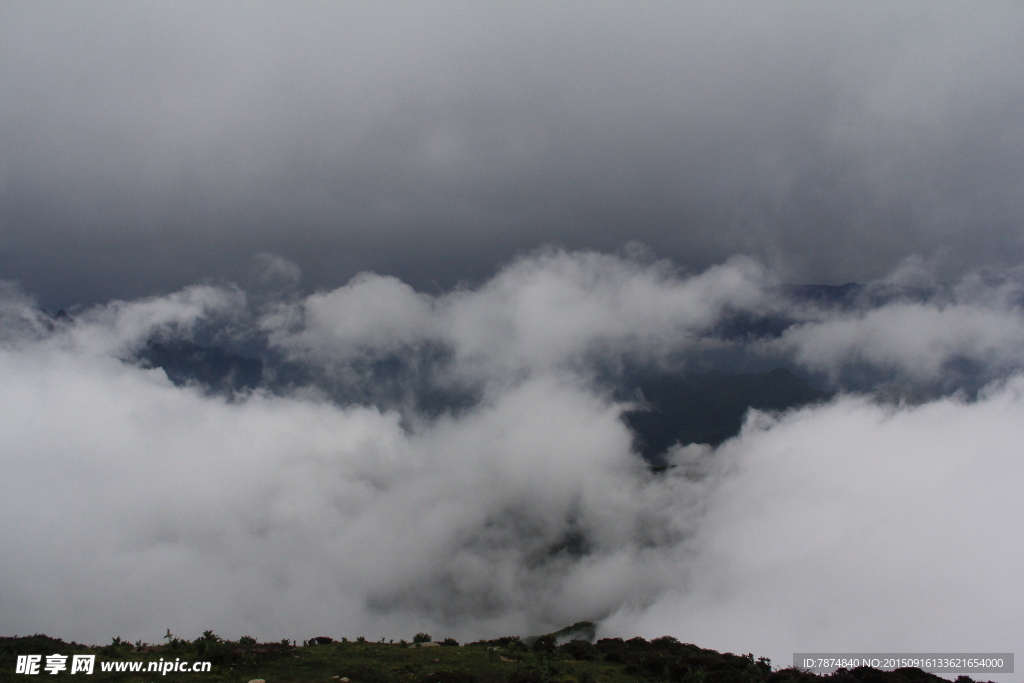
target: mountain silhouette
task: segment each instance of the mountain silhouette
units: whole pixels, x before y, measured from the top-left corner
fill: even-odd
[[[230,392],[254,389],[261,383],[263,372],[263,361],[244,357],[218,347],[208,347],[182,340],[164,342],[149,341],[137,356],[146,366],[162,368],[170,380],[177,385],[196,382],[213,391]]]
[[[692,373],[650,376],[637,383],[635,394],[643,403],[643,407],[624,413],[624,419],[635,435],[635,446],[647,460],[657,464],[662,460],[664,452],[673,444],[705,443],[716,446],[739,433],[743,418],[748,409],[780,411],[827,399],[829,394],[818,390],[788,370],[780,367],[768,372],[732,374],[715,371],[702,374]]]

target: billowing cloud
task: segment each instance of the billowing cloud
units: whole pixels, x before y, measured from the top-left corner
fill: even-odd
[[[1021,368],[1024,334],[1024,302],[1019,271],[1011,270],[986,275],[970,274],[956,283],[937,284],[919,269],[900,267],[884,281],[865,286],[859,296],[845,306],[798,306],[792,317],[794,323],[766,345],[793,355],[794,360],[809,370],[822,372],[837,384],[866,372],[877,382],[884,375],[908,388],[937,387],[946,392],[956,387],[977,390],[982,384]],[[906,281],[908,277],[918,285],[892,285],[892,281]]]
[[[692,549],[694,562],[687,566],[689,580],[662,596],[652,607],[625,609],[605,624],[610,631],[654,635],[670,632],[695,642],[730,650],[768,652],[777,664],[788,664],[794,651],[838,652],[1013,651],[1022,631],[1017,614],[1024,593],[1011,576],[1024,551],[1015,523],[1023,511],[1017,490],[1024,475],[1020,423],[1024,386],[1019,376],[973,403],[947,398],[914,408],[887,409],[859,399],[847,398],[777,420],[754,417],[742,435],[715,454],[729,471],[713,492]]]
[[[843,316],[830,321],[800,325],[789,330],[783,335],[782,343],[795,347],[799,361],[814,369],[841,369],[844,364],[865,363],[869,365],[900,369],[913,377],[935,380],[941,377],[947,364],[958,359],[973,359],[989,368],[1019,367],[1022,356],[1021,344],[1024,339],[1024,323],[1017,310],[1013,313],[964,305],[921,305],[895,304],[854,317]]]
[[[393,278],[370,274],[361,275],[335,291],[310,296],[301,301],[273,307],[261,320],[272,344],[299,356],[337,361],[367,353],[380,354],[431,342],[451,348],[459,366],[487,374],[547,371],[578,363],[592,354],[620,356],[630,352],[657,356],[680,350],[706,336],[725,313],[746,311],[768,303],[766,287],[771,278],[757,263],[740,258],[688,278],[678,274],[667,261],[650,264],[598,253],[549,250],[516,261],[477,289],[461,288],[432,298]]]
[[[18,558],[5,568],[7,629],[68,629],[99,641],[109,629],[151,638],[153,625],[169,620],[182,632],[208,624],[228,632],[239,629],[275,635],[305,628],[377,631],[406,628],[411,618],[466,634],[560,623],[578,609],[584,592],[589,613],[607,613],[640,582],[644,592],[656,590],[658,570],[643,561],[643,545],[681,534],[672,519],[643,490],[651,476],[629,450],[630,437],[615,406],[568,379],[550,375],[510,388],[464,419],[445,419],[417,433],[403,431],[396,413],[258,393],[234,402],[173,385],[162,372],[126,364],[92,341],[102,333],[134,340],[140,318],[156,329],[202,316],[188,292],[165,299],[111,306],[56,332],[52,341],[3,351],[5,481],[19,483],[3,501],[7,526],[2,543]],[[620,584],[616,591],[586,590],[607,575]]]
[[[996,280],[971,277],[948,289],[842,303],[794,297],[757,263],[739,258],[690,275],[670,265],[596,253],[549,250],[518,259],[482,284],[429,295],[391,277],[365,273],[337,289],[294,298],[294,267],[264,258],[284,279],[285,296],[252,304],[238,287],[196,286],[159,298],[114,302],[53,321],[14,288],[4,289],[0,384],[0,480],[4,481],[0,629],[9,633],[45,632],[78,640],[158,639],[166,628],[186,636],[211,628],[224,635],[303,638],[316,634],[404,638],[420,630],[464,638],[544,632],[584,618],[599,621],[603,635],[671,635],[706,646],[769,655],[779,664],[798,649],[1010,650],[1021,636],[1024,599],[1015,579],[1024,551],[1018,540],[1022,383],[1013,351],[1023,340],[1013,271]],[[716,449],[695,444],[670,450],[670,469],[654,474],[636,452],[622,413],[629,408],[604,382],[609,365],[643,361],[671,371],[726,348],[833,374],[840,390],[849,357],[901,379],[937,373],[952,355],[970,358],[995,380],[977,394],[941,392],[910,406],[842,392],[830,402],[779,415],[751,412],[741,434]],[[255,338],[310,381],[275,384],[226,396],[171,382],[163,371],[132,360],[147,340],[190,337],[248,344]],[[436,363],[441,382],[473,384],[478,392],[457,410],[420,412],[415,404],[347,400],[330,387],[373,380],[374,363]],[[758,314],[786,322],[782,331],[763,331]],[[749,335],[724,334],[737,319],[752,321]],[[400,372],[389,377],[413,394],[421,388]]]

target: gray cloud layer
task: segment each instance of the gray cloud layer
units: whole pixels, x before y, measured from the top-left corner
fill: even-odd
[[[914,252],[936,262],[944,279],[981,265],[1017,263],[1021,258],[1022,158],[1021,8],[1007,3],[952,8],[928,3],[825,5],[805,3],[746,4],[518,3],[511,7],[466,3],[398,4],[150,4],[99,2],[65,6],[7,2],[0,12],[0,271],[54,306],[171,291],[202,279],[243,276],[253,252],[279,253],[302,266],[311,288],[334,288],[365,269],[397,275],[421,290],[486,279],[514,253],[544,243],[612,251],[635,239],[697,270],[737,252],[760,257],[791,281],[838,282],[876,278]]]
[[[393,277],[365,274],[334,290],[297,298],[288,286],[295,266],[265,256],[266,279],[278,278],[281,295],[253,306],[238,287],[193,286],[170,295],[92,307],[68,322],[52,321],[13,287],[3,289],[0,358],[1,549],[0,632],[44,631],[79,640],[158,639],[166,628],[186,636],[210,628],[224,635],[303,638],[316,634],[404,637],[419,630],[461,638],[544,631],[582,619],[600,620],[603,635],[671,635],[712,647],[765,654],[782,663],[795,649],[1012,651],[1022,635],[1020,455],[1024,329],[1019,272],[1005,271],[997,282],[972,276],[923,300],[837,308],[785,298],[770,272],[743,258],[686,276],[668,266],[588,252],[545,251],[514,262],[482,284],[429,297]],[[596,380],[595,368],[623,359],[675,364],[731,345],[824,372],[840,383],[848,366],[875,369],[903,383],[942,386],[950,363],[970,361],[990,383],[971,401],[954,392],[909,406],[843,393],[829,403],[775,416],[753,412],[740,435],[719,447],[679,446],[669,454],[676,467],[654,476],[633,451],[619,403]],[[214,325],[226,342],[266,334],[271,348],[325,378],[357,383],[366,358],[413,358],[421,346],[440,347],[447,381],[482,386],[480,400],[462,411],[433,416],[331,401],[312,386],[275,394],[263,390],[228,398],[171,383],[163,371],[124,361],[153,336],[205,334]],[[795,320],[785,333],[749,342],[721,338],[720,322],[743,311],[770,311]]]
[[[1024,217],[1024,9],[1017,5],[742,3],[282,4],[89,2],[66,5],[9,2],[0,7],[0,543],[0,631],[103,641],[115,635],[155,641],[164,633],[303,638],[316,634],[407,637],[420,629],[461,638],[546,631],[580,619],[599,619],[603,635],[664,635],[783,661],[795,650],[1013,650],[1024,634],[1020,531]],[[669,472],[654,477],[633,451],[620,400],[601,379],[626,366],[686,369],[724,358],[743,367],[789,365],[840,392],[832,402],[782,415],[749,414],[743,433],[719,447],[674,448]],[[268,388],[228,398],[181,385],[133,360],[146,341],[169,336],[265,351],[297,373]],[[780,282],[871,282],[858,299],[839,306],[790,296]],[[470,398],[440,416],[409,399],[425,386]],[[734,338],[722,332],[737,320],[786,321],[781,333]],[[399,367],[385,401],[372,367]],[[70,322],[39,312],[79,303]]]

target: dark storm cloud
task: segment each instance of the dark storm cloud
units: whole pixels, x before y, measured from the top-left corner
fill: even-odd
[[[54,306],[175,289],[198,280],[242,277],[256,252],[279,253],[302,266],[308,287],[335,287],[361,269],[396,274],[420,289],[446,288],[462,279],[482,281],[516,252],[547,243],[612,251],[635,239],[686,266],[701,268],[737,252],[759,255],[792,280],[843,281],[877,277],[914,252],[936,261],[942,273],[1020,260],[1024,137],[1019,28],[1024,10],[1008,4],[951,9],[930,5],[704,4],[366,4],[161,5],[96,2],[67,6],[7,3],[0,24],[0,154],[0,270]]]

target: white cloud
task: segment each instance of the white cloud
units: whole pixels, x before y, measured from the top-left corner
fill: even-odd
[[[172,385],[159,370],[142,370],[111,359],[57,351],[31,354],[6,351],[1,361],[3,480],[18,484],[1,503],[6,524],[0,540],[10,559],[3,568],[5,631],[44,630],[102,642],[112,633],[153,640],[167,627],[180,634],[214,628],[233,635],[251,631],[264,637],[301,636],[303,629],[401,632],[410,619],[424,619],[468,637],[476,627],[493,632],[561,623],[586,604],[592,615],[610,611],[622,600],[658,586],[658,576],[637,545],[646,537],[670,536],[676,523],[643,487],[648,475],[629,453],[629,437],[614,408],[576,386],[551,378],[528,382],[463,420],[446,420],[419,435],[404,433],[395,414],[257,394],[235,404]],[[553,551],[575,531],[589,547],[587,556]],[[588,584],[599,590],[583,599],[578,591]]]
[[[463,372],[491,378],[577,366],[592,353],[664,355],[707,333],[726,311],[750,309],[766,302],[764,286],[769,276],[753,261],[738,258],[694,276],[680,276],[665,262],[650,265],[593,252],[547,251],[516,261],[477,289],[461,289],[431,298],[392,278],[366,274],[333,291],[311,295],[299,304],[278,307],[263,318],[263,327],[270,331],[271,341],[297,355],[336,361],[366,353],[383,354],[426,343],[438,343],[452,349]]]
[[[1018,310],[995,309],[966,304],[941,305],[929,304],[895,304],[872,310],[841,314],[819,322],[809,322],[789,328],[778,342],[780,346],[792,352],[797,360],[808,367],[837,376],[845,365],[864,363],[877,367],[896,370],[915,379],[933,380],[940,378],[947,363],[960,359],[969,359],[996,370],[1019,367],[1024,356],[1024,320]]]
[[[270,331],[271,341],[299,354],[312,354],[321,358],[349,356],[369,352],[376,353],[393,351],[433,336],[430,299],[395,278],[366,273],[356,277],[346,285],[330,292],[313,294],[305,299],[297,310],[289,306],[277,307],[264,320],[264,326]],[[282,324],[299,327],[297,332],[287,329],[278,329]]]
[[[73,325],[66,327],[48,340],[49,344],[61,346],[76,353],[119,356],[133,353],[152,336],[161,333],[189,336],[197,323],[206,319],[222,317],[228,319],[243,313],[245,306],[245,294],[239,290],[204,286],[193,286],[162,297],[153,297],[136,301],[118,301],[88,309],[77,316]]]
[[[1024,598],[1015,570],[1024,560],[1024,544],[1015,528],[1024,511],[1019,491],[1024,475],[1024,426],[1019,418],[1024,404],[1024,380],[1018,377],[972,405],[948,398],[911,409],[891,410],[852,397],[748,428],[740,438],[722,447],[716,457],[727,461],[729,473],[713,493],[695,543],[690,584],[668,594],[648,610],[622,612],[606,624],[608,631],[656,636],[668,632],[704,646],[769,655],[778,664],[787,664],[795,651],[850,652],[1013,651],[1024,632],[1020,619]]]
[[[209,627],[226,636],[305,638],[315,634],[406,637],[419,630],[465,638],[545,631],[582,619],[602,619],[605,634],[671,635],[706,646],[769,655],[779,663],[797,649],[1010,650],[1023,633],[1024,596],[1014,579],[1024,553],[1013,526],[1020,517],[1022,378],[994,384],[971,403],[948,397],[900,410],[849,397],[781,416],[752,414],[742,435],[716,449],[693,446],[674,452],[678,468],[653,476],[631,451],[631,436],[619,417],[624,408],[592,385],[588,363],[593,355],[659,357],[698,345],[731,310],[771,311],[804,317],[780,342],[808,366],[831,371],[854,359],[915,376],[941,375],[948,358],[966,354],[1004,377],[1014,375],[1022,331],[1010,284],[963,283],[952,301],[841,311],[787,305],[765,286],[772,278],[750,262],[734,261],[692,276],[605,255],[551,251],[519,260],[479,287],[429,297],[392,278],[365,274],[340,289],[281,304],[260,321],[274,343],[317,367],[434,342],[450,348],[452,372],[487,381],[479,402],[459,413],[415,421],[384,410],[259,391],[229,400],[172,384],[162,372],[118,360],[156,334],[248,319],[243,292],[199,286],[161,298],[99,306],[50,331],[25,297],[9,290],[0,308],[11,321],[0,354],[0,464],[3,565],[0,569],[0,631],[99,641],[118,636],[156,641],[166,628],[191,638]]]

